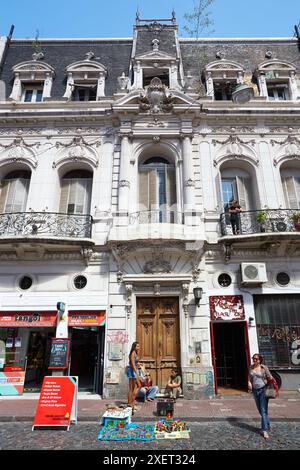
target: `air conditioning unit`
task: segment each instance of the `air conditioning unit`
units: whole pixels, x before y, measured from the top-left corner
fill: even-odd
[[[267,282],[266,264],[264,263],[241,263],[241,277],[242,285],[257,285],[262,283]]]

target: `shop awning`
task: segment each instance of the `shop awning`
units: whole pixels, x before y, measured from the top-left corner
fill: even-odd
[[[99,327],[106,317],[106,311],[101,310],[99,311],[69,311],[68,316],[69,319],[68,324],[71,327],[81,326],[82,327]]]

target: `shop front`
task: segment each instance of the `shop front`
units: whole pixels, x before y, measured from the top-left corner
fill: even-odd
[[[71,340],[71,350],[70,375],[79,376],[78,386],[80,391],[95,393],[101,395],[103,392],[104,347],[105,343],[105,311],[91,311],[83,312],[69,311],[69,336]]]
[[[17,395],[28,392],[40,392],[44,376],[56,373],[49,368],[52,340],[56,336],[57,326],[57,311],[35,312],[0,312],[0,395]],[[69,364],[64,373],[79,376],[79,390],[101,394],[103,385],[104,342],[105,338],[105,311],[88,311],[84,312],[70,311],[68,317],[68,333],[71,343],[71,351]]]
[[[44,375],[48,375],[48,367],[50,351],[51,339],[55,334],[57,315],[57,311],[39,312],[0,312],[0,376],[1,380],[0,395],[17,395],[26,392],[34,392],[40,390]]]
[[[284,390],[298,390],[300,381],[300,295],[290,294],[272,295],[254,295],[254,303],[257,335],[260,354],[264,356],[264,361],[276,376],[277,380]]]
[[[210,296],[211,331],[212,357],[214,371],[215,394],[234,394],[246,391],[247,387],[248,368],[250,363],[249,343],[248,332],[248,324],[245,318],[245,312],[243,298],[242,296]]]

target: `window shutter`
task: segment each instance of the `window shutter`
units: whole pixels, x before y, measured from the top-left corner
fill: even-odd
[[[251,183],[251,179],[249,178],[245,178],[237,176],[236,178],[238,195],[238,202],[241,207],[242,210],[246,211],[251,209],[250,206],[250,197]]]
[[[149,208],[148,202],[149,192],[149,171],[140,170],[139,173],[139,210],[141,211],[148,210]]]
[[[65,179],[64,178],[61,182],[61,192],[60,201],[59,212],[62,213],[67,213],[67,211],[69,195],[71,180]]]
[[[148,210],[153,210],[157,209],[157,202],[158,204],[157,195],[157,180],[158,176],[156,170],[151,170],[149,173],[149,193],[148,206]]]
[[[26,208],[30,179],[18,178],[18,179],[6,180],[9,184],[7,197],[4,210],[6,212],[24,212]]]
[[[166,182],[167,207],[172,207],[176,202],[176,188],[175,169],[171,167],[167,167],[166,174],[167,172]]]
[[[298,209],[298,200],[300,195],[298,192],[298,199],[297,196],[297,192],[294,178],[292,177],[285,177],[283,181],[285,200],[286,200],[287,208],[294,209]],[[300,186],[298,181],[298,188]]]
[[[10,182],[6,180],[7,181],[3,181],[1,186],[0,203],[0,213],[1,213],[5,212],[6,200],[9,188]]]

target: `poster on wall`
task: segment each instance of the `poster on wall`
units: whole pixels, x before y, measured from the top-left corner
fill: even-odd
[[[77,404],[78,400],[78,377],[74,376],[46,376],[44,379],[37,407],[32,430],[46,428],[58,428],[69,430],[71,423],[77,424],[77,416],[78,408]]]
[[[214,321],[245,320],[245,312],[244,307],[243,296],[235,295],[233,296],[212,296],[209,298],[211,319]]]

